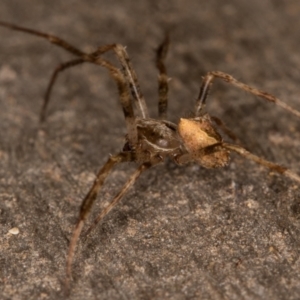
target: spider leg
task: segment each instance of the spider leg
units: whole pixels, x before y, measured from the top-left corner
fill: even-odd
[[[162,119],[167,119],[168,94],[168,78],[166,68],[164,62],[165,59],[167,55],[169,44],[169,37],[167,34],[165,38],[163,41],[159,46],[156,51],[156,66],[159,71],[158,84],[159,101],[158,106],[159,118]]]
[[[137,109],[140,115],[143,119],[149,118],[149,115],[146,103],[141,91],[138,81],[136,73],[132,67],[129,57],[125,49],[125,47],[119,44],[115,44],[117,45],[114,45],[114,51],[118,59],[122,66],[123,73],[128,81],[132,96],[135,101]]]
[[[107,68],[115,81],[118,87],[119,95],[124,115],[128,134],[128,138],[132,147],[137,144],[138,140],[138,136],[136,122],[130,96],[130,92],[129,92],[126,79],[120,70],[111,65],[110,63],[100,58],[96,59],[96,63],[99,62],[99,64]]]
[[[280,165],[273,163],[258,156],[248,151],[242,147],[238,145],[226,143],[221,143],[221,147],[235,152],[246,158],[266,167],[273,171],[283,175],[291,179],[300,183],[300,176],[293,172],[289,169]]]
[[[209,155],[221,151],[225,149],[235,152],[246,158],[255,162],[275,172],[285,176],[299,183],[300,183],[300,176],[295,173],[289,169],[285,167],[275,163],[271,162],[260,157],[248,151],[244,148],[238,145],[222,142],[221,142],[208,146],[199,150],[197,154],[200,156]],[[184,154],[176,159],[176,163],[183,164],[188,163],[194,161],[193,157],[188,154]]]
[[[213,116],[210,116],[210,117],[223,132],[231,139],[236,142],[239,142],[239,140],[235,134],[228,128],[222,120],[217,117]]]
[[[85,61],[93,63],[101,66],[107,69],[117,85],[120,99],[125,119],[129,141],[132,147],[137,144],[138,138],[136,123],[136,120],[133,109],[131,101],[130,94],[127,83],[126,78],[122,72],[108,61],[100,57],[99,55],[109,50],[115,46],[113,45],[107,45],[100,47],[94,52],[90,54],[84,54],[79,57]]]
[[[148,114],[147,107],[139,86],[136,74],[133,69],[131,65],[130,61],[125,49],[122,45],[114,44],[107,45],[99,48],[95,52],[91,53],[87,53],[83,52],[70,44],[64,40],[52,35],[35,30],[19,26],[11,23],[0,21],[0,26],[6,27],[14,30],[23,32],[41,37],[47,40],[51,43],[56,45],[77,56],[85,62],[88,62],[100,65],[108,69],[115,80],[119,84],[121,76],[119,73],[121,73],[126,80],[121,79],[127,86],[126,79],[128,81],[131,93],[137,105],[138,110],[142,118],[147,118]],[[122,66],[124,74],[121,72],[109,62],[105,60],[100,58],[99,55],[111,50],[114,50],[115,53]],[[120,103],[124,106],[124,101]]]
[[[45,121],[46,117],[46,113],[52,89],[55,82],[59,73],[66,69],[79,64],[83,63],[85,61],[82,59],[75,59],[61,64],[57,66],[52,74],[44,97],[44,100],[40,115],[40,121],[41,123]]]
[[[132,174],[123,186],[119,192],[108,206],[104,208],[104,209],[97,217],[93,222],[92,224],[84,234],[84,238],[85,237],[90,234],[90,233],[105,216],[118,204],[123,197],[133,185],[138,178],[145,170],[149,169],[152,165],[153,164],[148,163],[144,163]]]
[[[51,93],[53,86],[56,81],[58,74],[64,70],[82,63],[86,62],[86,60],[79,58],[80,59],[75,59],[61,64],[56,67],[50,79],[44,98],[43,106],[42,106],[40,118],[40,122],[44,122],[46,117],[46,112],[50,98]],[[100,47],[95,51],[89,54],[90,55],[96,57],[101,55],[110,50],[114,47],[113,43],[112,45],[108,45],[101,47]]]
[[[58,46],[63,48],[69,52],[77,56],[81,56],[85,54],[85,53],[63,40],[53,35],[44,33],[39,31],[19,26],[11,23],[0,21],[0,26],[6,27],[11,29],[13,30],[25,32],[34,35],[44,38],[50,42]]]
[[[73,231],[67,255],[66,266],[66,290],[69,290],[69,282],[71,278],[72,268],[72,263],[75,252],[76,245],[83,227],[85,221],[88,216],[92,206],[95,201],[98,194],[105,181],[113,167],[118,164],[129,161],[133,161],[135,158],[133,152],[122,152],[118,154],[110,157],[104,165],[99,171],[93,184],[93,185],[84,199],[81,205],[80,209],[79,218]]]
[[[219,78],[226,82],[231,84],[254,95],[273,103],[279,106],[300,118],[300,112],[274,96],[270,94],[252,87],[241,82],[237,80],[230,75],[219,71],[214,71],[206,74],[206,75],[203,79],[203,81],[198,98],[196,102],[196,106],[195,111],[196,116],[200,116],[201,112],[204,110],[205,106],[206,99],[208,95],[209,90],[212,83],[215,78]]]
[[[136,74],[132,67],[128,56],[123,46],[116,44],[110,44],[102,47],[99,47],[97,51],[86,55],[90,55],[95,58],[111,50],[113,50],[115,53],[122,66],[123,73],[128,81],[130,89],[132,95],[135,100],[139,113],[142,118],[148,118],[148,112],[145,100],[141,92],[138,82]],[[86,62],[87,60],[79,58],[62,64],[57,67],[51,77],[45,96],[41,114],[41,121],[44,121],[45,115],[49,100],[51,91],[55,81],[58,73],[70,67]],[[87,61],[93,63],[93,61]]]

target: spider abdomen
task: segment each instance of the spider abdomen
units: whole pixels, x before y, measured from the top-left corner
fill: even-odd
[[[221,135],[215,130],[211,123],[210,119],[208,115],[200,118],[194,119],[187,119],[181,118],[178,125],[178,132],[183,141],[185,147],[193,159],[202,166],[208,168],[212,168],[223,167],[228,164],[229,158],[229,151],[225,149],[220,146],[222,139]]]

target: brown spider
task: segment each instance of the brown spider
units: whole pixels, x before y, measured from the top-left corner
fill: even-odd
[[[77,56],[79,58],[71,60],[60,65],[55,69],[47,89],[40,117],[41,121],[45,120],[46,110],[52,88],[58,74],[65,69],[86,62],[97,64],[107,69],[118,86],[119,94],[127,129],[126,141],[122,151],[115,155],[110,156],[105,164],[99,171],[91,188],[83,200],[80,208],[79,217],[72,235],[66,260],[66,287],[68,291],[71,277],[71,269],[76,246],[84,224],[101,188],[113,167],[121,163],[134,161],[140,165],[129,178],[109,205],[96,218],[85,234],[89,234],[94,227],[117,205],[124,195],[144,171],[168,158],[180,165],[188,163],[195,162],[206,168],[214,168],[223,167],[228,164],[230,152],[235,152],[246,158],[300,183],[300,176],[285,167],[279,165],[266,160],[253,154],[237,144],[224,142],[218,130],[222,131],[233,140],[237,141],[236,137],[218,118],[210,116],[205,109],[205,104],[208,93],[214,79],[218,78],[252,94],[280,106],[300,118],[300,112],[292,108],[271,94],[258,90],[238,81],[229,75],[218,71],[209,72],[204,76],[199,95],[196,101],[194,116],[190,118],[181,118],[177,125],[167,120],[168,88],[168,79],[164,63],[169,43],[167,36],[156,52],[156,66],[159,72],[159,101],[158,105],[159,119],[153,119],[149,117],[148,110],[138,82],[136,74],[132,67],[124,46],[117,44],[104,45],[91,53],[84,53],[58,37],[4,22],[0,22],[1,26],[39,36]],[[102,57],[103,53],[113,51],[122,66],[121,70]],[[133,103],[135,103],[137,115],[134,114]]]

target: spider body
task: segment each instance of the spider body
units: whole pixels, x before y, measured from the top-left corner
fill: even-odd
[[[92,186],[82,202],[77,222],[71,238],[66,261],[66,288],[68,292],[72,273],[72,264],[78,239],[94,202],[106,179],[116,165],[126,162],[135,162],[139,165],[135,172],[129,176],[126,182],[110,203],[103,210],[94,221],[85,234],[86,235],[116,206],[129,189],[143,172],[168,158],[178,164],[195,163],[207,168],[217,168],[225,166],[229,161],[229,156],[232,151],[245,158],[293,180],[299,184],[300,176],[287,168],[264,159],[250,152],[241,146],[233,133],[225,125],[221,120],[207,113],[205,105],[209,90],[213,82],[217,78],[240,89],[281,107],[287,111],[300,118],[300,112],[272,95],[249,86],[237,80],[230,75],[219,71],[208,72],[203,78],[198,98],[197,98],[193,118],[180,118],[178,125],[167,121],[168,93],[168,79],[164,62],[167,53],[169,41],[167,36],[156,52],[156,66],[159,72],[158,87],[159,94],[158,105],[158,119],[153,119],[149,117],[147,106],[139,85],[136,73],[132,67],[126,51],[122,45],[116,44],[105,45],[90,53],[85,53],[58,37],[12,24],[0,21],[0,25],[14,30],[21,31],[41,37],[73,54],[77,57],[58,66],[53,73],[45,95],[40,120],[44,120],[52,87],[59,72],[76,65],[87,62],[102,66],[109,71],[118,88],[121,105],[123,110],[127,133],[124,146],[122,151],[109,157],[105,164],[99,170]],[[102,57],[107,51],[113,51],[121,66],[120,70],[109,61]],[[220,131],[229,137],[234,143],[224,141]]]
[[[137,122],[138,138],[138,142],[134,145],[130,145],[130,149],[135,152],[136,156],[136,162],[142,162],[149,161],[150,163],[154,162],[158,162],[163,160],[168,157],[174,160],[178,155],[181,155],[182,150],[182,146],[177,133],[177,126],[173,123],[162,120],[148,119],[138,119]]]
[[[136,123],[138,139],[136,144],[131,145],[128,137],[122,151],[134,153],[136,162],[147,162],[155,164],[168,158],[179,164],[183,164],[189,162],[195,162],[206,168],[216,168],[226,166],[229,160],[229,151],[225,149],[217,149],[216,145],[220,145],[223,140],[221,135],[213,125],[210,115],[206,114],[203,116],[189,119],[181,118],[178,125],[164,120],[146,119],[138,119]]]

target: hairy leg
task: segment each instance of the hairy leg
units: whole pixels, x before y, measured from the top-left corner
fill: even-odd
[[[99,65],[107,69],[117,84],[121,103],[123,110],[129,138],[131,144],[135,144],[137,141],[137,131],[135,122],[135,118],[131,101],[128,83],[131,88],[131,91],[138,104],[138,108],[142,107],[140,114],[147,115],[147,108],[139,89],[136,75],[131,66],[129,59],[123,46],[115,44],[106,45],[98,48],[97,50],[91,53],[87,53],[83,52],[62,39],[55,36],[9,23],[0,21],[0,26],[6,27],[17,31],[21,31],[27,33],[41,37],[73,54],[80,58],[75,63],[90,62]],[[124,70],[125,74],[123,73],[108,61],[99,56],[110,50],[114,50]],[[53,76],[56,77],[55,73]]]
[[[195,113],[196,116],[199,116],[204,112],[206,100],[211,86],[215,78],[219,78],[224,81],[231,84],[256,96],[266,100],[275,104],[290,112],[300,118],[300,111],[297,110],[291,107],[284,102],[274,96],[270,94],[252,87],[241,82],[237,80],[230,75],[219,71],[214,71],[212,72],[208,72],[204,78],[201,86],[200,91],[198,98],[196,102]]]
[[[223,143],[222,142],[221,147],[237,153],[244,157],[257,163],[265,167],[270,169],[270,170],[283,175],[299,183],[300,183],[300,176],[295,173],[289,169],[278,164],[271,162],[260,157],[248,151],[242,147],[241,146],[227,143]]]
[[[123,186],[119,192],[114,198],[110,204],[102,210],[92,224],[85,233],[84,235],[85,237],[90,234],[90,233],[105,216],[116,206],[127,192],[133,185],[138,178],[145,170],[149,169],[152,165],[149,163],[144,163],[132,174]]]
[[[234,142],[239,143],[239,139],[237,137],[225,124],[222,120],[217,117],[213,116],[210,116],[211,120],[213,120],[216,124],[228,137],[234,141]]]
[[[44,97],[44,100],[40,115],[40,121],[41,123],[45,121],[48,104],[49,102],[52,89],[59,73],[66,69],[82,63],[85,61],[82,59],[75,59],[61,64],[57,66],[52,74]]]
[[[118,154],[110,157],[104,165],[99,171],[97,175],[93,185],[84,199],[81,205],[80,210],[79,217],[72,234],[68,251],[67,255],[66,268],[66,279],[65,284],[67,293],[69,289],[69,285],[72,273],[72,264],[76,246],[83,227],[85,221],[89,214],[93,204],[95,201],[99,192],[103,185],[105,180],[108,176],[114,166],[121,163],[129,161],[134,161],[135,157],[131,152],[122,152]]]
[[[85,53],[80,50],[59,37],[32,29],[27,28],[16,25],[11,23],[0,21],[0,26],[6,27],[16,31],[20,31],[41,37],[47,40],[51,43],[62,48],[76,56],[80,57],[84,61],[72,64],[74,65],[84,62],[87,62],[99,64],[100,63],[95,62],[96,57],[103,53],[108,51],[113,50],[122,66],[124,76],[125,76],[128,81],[131,93],[136,103],[138,111],[142,118],[147,118],[149,117],[147,108],[145,100],[141,92],[137,77],[137,76],[131,65],[130,60],[126,52],[125,48],[121,45],[117,44],[111,44],[100,48],[106,50],[99,54],[99,49],[94,52],[89,54]],[[61,67],[64,69],[72,65],[65,67]],[[52,74],[52,79],[54,82],[53,75]],[[45,108],[48,104],[44,104]],[[46,99],[44,103],[47,103]],[[71,64],[71,63],[65,63],[67,64]],[[58,75],[56,73],[55,77]],[[55,72],[58,73],[59,71]]]
[[[168,96],[168,78],[166,68],[164,62],[165,59],[167,55],[169,43],[169,37],[167,34],[164,40],[158,48],[156,52],[156,66],[159,71],[158,84],[158,89],[159,97],[158,108],[159,118],[162,119],[167,119]]]
[[[138,82],[137,76],[133,68],[132,67],[129,57],[125,49],[125,47],[119,44],[115,44],[114,51],[116,55],[122,66],[122,69],[124,74],[128,81],[132,96],[135,101],[136,106],[139,114],[141,118],[145,119],[150,117],[149,116],[148,109],[144,98],[141,91],[140,86]]]

